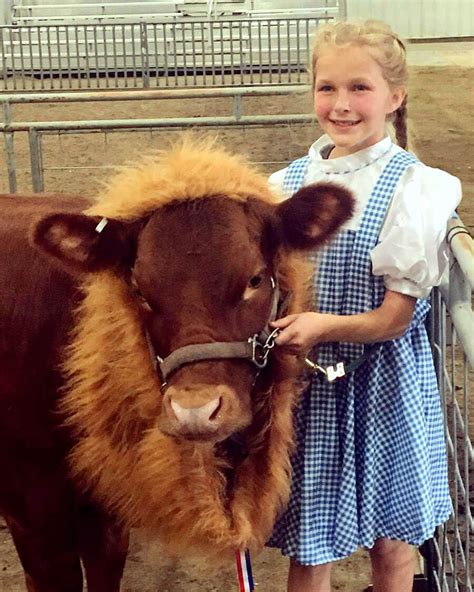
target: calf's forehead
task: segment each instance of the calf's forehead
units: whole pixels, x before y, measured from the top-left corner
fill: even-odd
[[[137,270],[139,274],[147,276],[165,272],[169,274],[190,274],[204,268],[210,272],[223,272],[231,270],[235,274],[246,273],[263,264],[262,239],[266,220],[261,215],[257,216],[253,207],[249,204],[222,197],[212,197],[175,203],[161,208],[153,213],[139,237],[137,256]]]

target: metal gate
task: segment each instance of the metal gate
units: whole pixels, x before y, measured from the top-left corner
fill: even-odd
[[[41,26],[0,26],[0,83],[4,90],[22,91],[41,89],[146,88],[188,86],[213,86],[275,84],[306,84],[312,40],[317,26],[335,17],[326,15],[321,16],[264,18],[224,17],[217,19],[195,18],[182,18],[176,21],[67,24],[69,25],[45,24]]]

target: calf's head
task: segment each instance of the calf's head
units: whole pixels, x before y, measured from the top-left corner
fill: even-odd
[[[271,203],[252,193],[236,199],[220,193],[167,201],[135,220],[106,219],[90,214],[53,214],[40,221],[34,232],[34,243],[72,272],[95,274],[107,270],[120,278],[130,291],[130,305],[136,309],[152,349],[161,359],[187,345],[220,342],[244,342],[261,331],[269,322],[281,260],[290,253],[313,249],[330,239],[352,213],[352,198],[345,189],[331,184],[306,186],[285,202]],[[160,412],[156,418],[156,426],[166,434],[185,439],[219,441],[247,427],[252,421],[252,390],[258,369],[247,359],[209,360],[193,361],[175,369],[156,397],[161,399]]]
[[[268,324],[275,297],[275,281],[282,299],[292,293],[287,313],[301,312],[307,304],[305,253],[329,240],[352,212],[352,199],[344,189],[331,185],[308,186],[283,203],[270,190],[266,179],[241,159],[209,143],[184,143],[153,162],[121,173],[85,214],[57,213],[42,219],[34,228],[33,241],[47,255],[75,275],[84,295],[76,310],[69,346],[64,352],[64,387],[59,404],[73,438],[68,466],[75,483],[88,490],[127,525],[141,527],[179,553],[197,549],[209,556],[241,548],[259,548],[269,537],[276,515],[288,498],[292,439],[292,410],[298,387],[298,363],[274,347],[268,366],[257,375],[257,368],[246,358],[192,360],[173,368],[163,389],[160,367],[155,371],[149,349],[162,358],[199,344],[244,343]]]

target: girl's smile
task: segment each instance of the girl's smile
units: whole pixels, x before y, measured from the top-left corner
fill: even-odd
[[[403,89],[391,89],[384,77],[381,68],[367,48],[355,46],[333,46],[320,56],[316,65],[314,100],[316,116],[322,128],[331,138],[335,146],[331,154],[331,158],[348,155],[375,144],[386,136],[385,127],[387,115],[393,112],[400,106],[405,94]]]
[[[340,120],[330,119],[330,122],[334,125],[340,127],[348,127],[357,125],[361,120],[352,121],[348,120]]]

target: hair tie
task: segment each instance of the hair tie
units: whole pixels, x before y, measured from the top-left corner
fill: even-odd
[[[389,33],[389,36],[393,38],[397,42],[405,54],[407,51],[406,47],[404,43],[397,35],[393,33]]]

